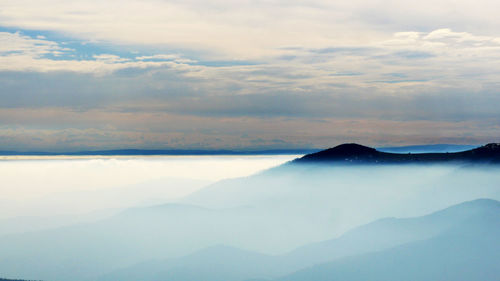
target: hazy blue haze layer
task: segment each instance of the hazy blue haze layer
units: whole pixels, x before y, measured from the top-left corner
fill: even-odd
[[[384,280],[386,264],[371,262],[369,257],[356,259],[358,255],[380,252],[401,262],[401,271],[390,278],[403,278],[404,266],[436,254],[432,249],[439,245],[445,251],[452,249],[438,241],[449,240],[457,235],[457,245],[473,245],[473,248],[457,248],[457,252],[448,252],[457,259],[450,259],[447,266],[453,267],[472,258],[484,258],[485,262],[475,263],[466,280],[497,274],[491,264],[500,260],[493,252],[498,243],[480,235],[486,231],[493,233],[498,229],[498,202],[490,200],[479,200],[429,215],[450,206],[481,198],[500,200],[500,190],[496,183],[500,181],[499,167],[495,165],[327,165],[313,165],[284,165],[249,176],[220,180],[183,197],[170,199],[167,203],[147,207],[134,201],[124,201],[121,208],[110,213],[101,213],[67,223],[34,227],[23,233],[4,229],[0,244],[0,271],[5,277],[50,280],[118,280],[153,280],[198,280],[203,276],[209,280],[242,280],[260,278],[270,279],[292,274],[289,278],[303,279],[307,276],[320,280],[324,272],[338,276],[340,280],[366,280],[366,275],[356,275],[348,269],[359,264],[368,263],[374,266],[365,271]],[[194,178],[200,172],[206,179],[220,168],[226,169],[237,163],[238,158],[232,158],[217,167],[216,162],[189,163]],[[136,159],[126,162],[129,168],[114,170],[120,173],[133,167],[154,168],[167,172],[161,160],[147,161]],[[114,171],[107,165],[124,165],[120,162],[90,161],[90,171],[96,172],[95,168],[104,167],[104,171]],[[429,266],[422,272],[420,281],[437,272]],[[55,163],[50,161],[28,162],[38,168]],[[417,240],[425,241],[420,252],[412,250]],[[121,200],[120,191],[126,190],[117,187],[112,201]],[[183,163],[184,159],[174,160],[172,168]],[[415,217],[411,219],[380,219],[388,217]],[[311,266],[311,271],[294,272]],[[87,167],[77,160],[75,167]],[[154,196],[158,194],[145,189],[145,193]],[[455,277],[445,271],[444,277]],[[314,267],[325,262],[329,265]],[[95,195],[106,194],[98,190]],[[145,176],[139,172],[136,177]]]

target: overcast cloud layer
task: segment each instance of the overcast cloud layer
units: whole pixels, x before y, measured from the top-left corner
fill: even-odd
[[[500,74],[500,20],[497,15],[500,5],[497,1],[361,1],[209,1],[125,1],[0,0],[0,150],[68,150],[122,148],[229,148],[234,149],[326,147],[347,141],[355,141],[370,145],[390,145],[424,143],[462,143],[477,144],[496,141],[500,130],[499,92]]]

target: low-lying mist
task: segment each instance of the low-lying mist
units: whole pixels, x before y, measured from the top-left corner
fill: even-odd
[[[199,280],[206,270],[213,269],[213,280],[274,279],[318,263],[392,247],[445,234],[452,228],[467,228],[463,221],[484,208],[482,200],[444,215],[428,215],[451,206],[482,198],[500,200],[500,166],[488,165],[343,165],[335,164],[313,165],[286,164],[253,174],[250,167],[243,176],[232,173],[235,164],[229,161],[223,166],[208,162],[192,167],[190,179],[211,183],[204,187],[185,181],[163,186],[170,190],[184,189],[175,196],[167,196],[161,191],[162,181],[154,188],[140,187],[139,180],[134,192],[129,192],[127,187],[116,187],[95,191],[96,202],[91,211],[121,208],[114,212],[56,227],[49,224],[30,229],[17,226],[17,231],[8,231],[20,221],[13,219],[0,221],[1,232],[0,247],[0,273],[8,277],[44,280]],[[265,158],[266,163],[258,164],[264,169],[276,162],[283,163],[292,157]],[[78,204],[79,197],[85,202],[94,202],[83,195],[68,197],[66,204]],[[142,162],[129,165],[144,174],[151,172],[146,166],[141,169]],[[220,266],[230,261],[235,271],[228,272],[228,267],[217,268],[213,261],[220,261]],[[171,171],[164,171],[169,175],[179,174],[175,163],[169,163]],[[411,223],[400,227],[400,218],[415,217]],[[327,247],[315,246],[323,241],[338,241]],[[228,178],[214,182],[217,174],[226,174]],[[106,177],[130,176],[120,171]],[[100,170],[101,161],[89,164]],[[167,169],[165,165],[155,165],[155,169]],[[390,224],[385,223],[384,218],[393,218]],[[70,176],[63,176],[71,186]],[[246,268],[238,263],[251,263]],[[157,272],[147,277],[145,272]],[[178,268],[192,268],[185,272]],[[488,227],[489,221],[480,227]],[[320,249],[331,249],[327,253]],[[205,280],[212,280],[207,274]]]
[[[482,166],[470,167],[451,165],[352,165],[344,166],[328,165],[286,165],[264,172],[252,177],[222,181],[185,197],[179,202],[210,208],[253,208],[260,218],[272,219],[275,215],[274,229],[294,230],[283,237],[278,233],[273,241],[262,246],[263,240],[259,238],[253,249],[269,253],[278,253],[312,240],[323,240],[339,235],[351,228],[384,217],[399,217],[420,216],[462,202],[479,198],[500,199],[500,189],[497,183],[500,182],[500,169],[495,166]],[[271,233],[267,233],[267,239],[271,238]],[[240,247],[249,245],[242,243]]]
[[[101,210],[117,209],[141,205],[145,206],[164,203],[184,196],[207,185],[222,179],[247,176],[259,171],[272,167],[293,159],[295,155],[284,155],[280,156],[167,156],[145,157],[103,157],[99,158],[77,157],[45,157],[35,160],[27,160],[22,157],[17,160],[8,160],[0,161],[0,177],[2,181],[0,188],[0,219],[24,216],[64,216],[70,214],[84,214]]]

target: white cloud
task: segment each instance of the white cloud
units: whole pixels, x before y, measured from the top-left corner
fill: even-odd
[[[98,61],[110,64],[117,63],[121,63],[130,61],[129,59],[123,58],[122,58],[119,56],[111,54],[100,54],[98,55],[93,55],[93,58]]]
[[[248,65],[229,64],[224,67],[206,66],[179,54],[157,54],[144,56],[138,55],[134,58],[124,58],[114,54],[95,54],[92,59],[52,59],[46,55],[54,55],[64,52],[67,56],[75,52],[56,42],[45,39],[37,39],[17,33],[0,32],[0,37],[8,43],[0,47],[0,70],[15,71],[66,71],[110,75],[117,70],[135,68],[147,70],[162,68],[175,69],[181,76],[198,78],[196,87],[218,95],[239,95],[261,93],[307,93],[336,92],[341,87],[343,92],[358,91],[358,95],[362,95],[363,89],[372,89],[373,94],[386,95],[393,93],[408,94],[431,91],[436,92],[443,88],[460,86],[473,92],[483,89],[489,84],[496,85],[500,75],[494,70],[500,68],[500,37],[479,36],[464,32],[455,32],[449,29],[440,29],[429,32],[397,32],[391,38],[363,45],[337,46],[326,45],[321,48],[312,48],[276,49],[277,55],[266,59],[264,64]]]
[[[19,28],[56,31],[86,40],[138,45],[158,45],[206,51],[209,56],[226,59],[252,59],[275,55],[278,47],[296,45],[311,48],[333,45],[365,44],[386,39],[393,33],[403,30],[429,31],[444,27],[492,36],[499,36],[500,22],[496,13],[500,8],[499,1],[484,0],[472,1],[422,0],[417,5],[414,1],[404,0],[395,2],[390,0],[372,1],[357,0],[347,1],[287,1],[279,0],[269,1],[227,0],[212,1],[192,0],[188,1],[132,0],[111,1],[81,0],[68,1],[56,0],[3,0],[0,12],[0,25]]]
[[[44,38],[40,37],[32,38],[28,36],[21,35],[20,33],[0,32],[0,42],[2,42],[0,45],[0,56],[7,56],[13,54],[26,54],[36,58],[49,54],[55,55],[65,52],[71,51],[71,49],[62,47],[55,42],[49,41]]]
[[[143,56],[136,57],[137,60],[175,60],[179,59],[179,55],[173,54],[157,54],[159,55]]]
[[[220,58],[231,58],[246,59],[273,54],[276,47],[294,44],[300,39],[302,45],[314,46],[337,43],[339,38],[349,38],[349,41],[360,41],[348,34],[361,28],[332,23],[346,20],[346,15],[341,11],[320,2],[307,4],[299,2],[274,1],[270,2],[240,1],[218,1],[209,3],[205,1],[160,1],[156,0],[142,1],[133,0],[119,1],[91,1],[77,0],[73,1],[47,0],[34,1],[22,0],[18,1],[4,0],[0,13],[0,25],[29,29],[33,28],[61,32],[83,39],[129,44],[164,45],[208,51]]]
[[[63,47],[65,45],[38,36],[34,38],[22,34],[18,32],[13,33],[7,32],[0,32],[0,67],[0,71],[36,71],[41,72],[60,71],[64,71],[88,73],[93,73],[97,75],[108,74],[121,69],[128,68],[177,67],[182,68],[181,64],[186,63],[190,61],[177,56],[175,60],[165,61],[145,61],[142,59],[133,60],[112,54],[103,54],[93,55],[92,59],[54,59],[49,56],[57,57],[64,54],[68,56],[76,54],[76,51],[69,48]],[[171,55],[160,55],[160,57],[167,57]]]
[[[112,46],[116,53],[108,50],[93,57],[78,56],[78,51],[68,49],[66,44],[43,37],[4,32],[0,33],[0,71],[15,71],[0,75],[0,84],[14,94],[0,93],[3,104],[13,107],[32,107],[55,106],[95,108],[99,105],[112,107],[118,111],[143,112],[166,112],[191,116],[240,116],[282,116],[302,118],[378,118],[386,120],[462,120],[469,117],[486,122],[499,121],[498,111],[491,108],[500,101],[497,94],[500,83],[500,20],[497,15],[500,2],[487,0],[465,1],[423,0],[418,2],[381,0],[322,1],[282,0],[263,1],[139,0],[106,1],[88,0],[2,0],[0,12],[0,25],[11,29],[52,31],[59,36],[100,46]],[[34,73],[33,85],[22,84],[29,73]],[[482,126],[474,136],[490,136]],[[148,51],[121,55],[131,49]],[[206,128],[215,128],[218,121],[212,121]],[[74,90],[75,85],[90,85]],[[205,136],[213,144],[216,138]],[[358,133],[366,132],[368,128],[364,127]],[[308,136],[319,135],[316,130]]]
[[[185,58],[178,54],[154,54],[156,55],[142,56],[135,57],[136,60],[145,61],[174,61],[178,63],[189,64],[198,62],[196,60]]]

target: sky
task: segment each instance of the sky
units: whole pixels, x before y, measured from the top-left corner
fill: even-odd
[[[446,143],[479,144],[498,141],[500,130],[500,87],[500,2],[487,0],[465,1],[424,0],[420,1],[361,0],[339,1],[272,0],[268,1],[134,0],[109,1],[79,0],[0,0],[0,150],[41,151],[67,151],[127,148],[150,149],[172,148],[185,149],[245,149],[327,148],[344,142],[355,142],[375,146]]]

